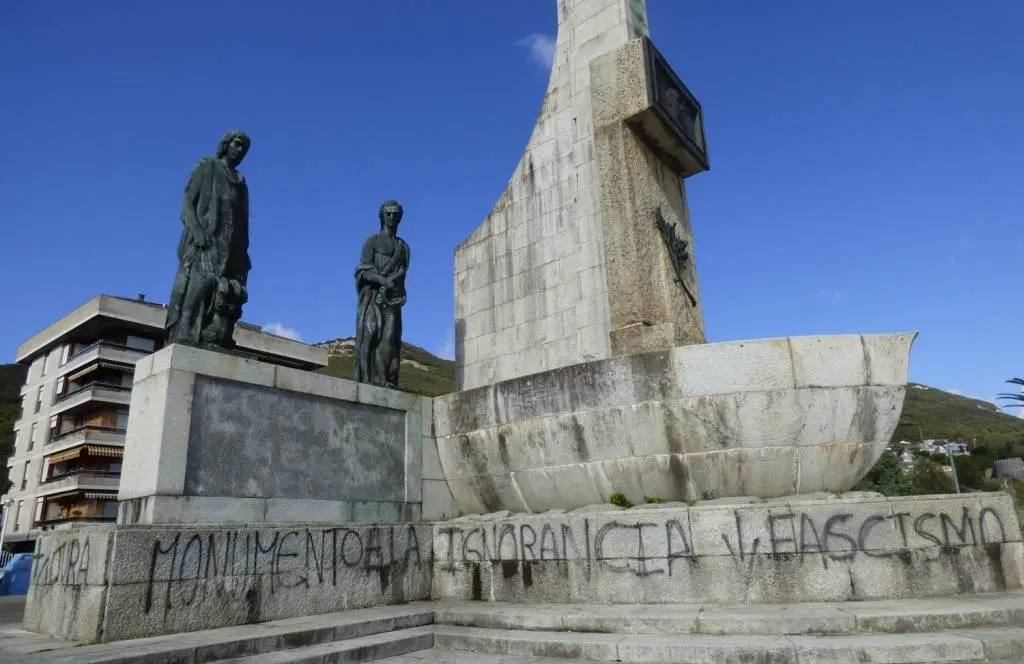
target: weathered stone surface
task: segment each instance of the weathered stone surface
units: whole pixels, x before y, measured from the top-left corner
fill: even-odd
[[[29,593],[25,625],[32,631],[87,642],[119,640],[312,615],[428,599],[431,587],[431,531],[428,525],[398,524],[364,526],[350,524],[246,527],[88,527],[66,533],[43,535],[38,546],[40,556]]]
[[[665,202],[667,217],[688,227],[689,219],[679,178],[663,167],[630,165],[615,167],[601,156],[598,119],[604,107],[622,102],[622,97],[609,98],[603,79],[594,79],[593,64],[603,55],[612,54],[647,34],[645,3],[641,0],[569,0],[558,3],[555,54],[544,102],[523,155],[486,220],[455,250],[457,386],[464,389],[610,356],[626,347],[653,349],[704,341],[701,306],[691,307],[676,283],[663,246],[657,254],[639,255],[645,247],[620,234],[608,239],[609,229],[621,226],[626,237],[635,231],[656,239],[652,208],[640,207],[633,216],[622,206],[610,207],[603,188],[616,184],[616,177],[627,177],[647,194],[664,188],[665,193],[644,202]],[[642,318],[631,318],[630,301],[643,301]],[[671,310],[667,307],[685,303],[685,308]],[[652,274],[638,282],[634,276]],[[639,258],[640,264],[622,264]],[[636,149],[635,137],[628,145]]]
[[[905,389],[907,359],[915,334],[789,338],[697,345],[580,364],[440,397],[434,400],[434,426],[441,464],[458,508],[470,514],[498,511],[534,512],[606,502],[612,493],[621,492],[638,505],[649,495],[669,501],[705,500],[739,496],[773,497],[849,490],[869,470],[890,440],[901,412]]]
[[[801,501],[796,497],[787,504],[720,505],[670,509],[635,509],[553,515],[522,515],[496,519],[463,519],[434,525],[435,598],[531,602],[662,603],[783,603],[943,596],[1021,588],[1022,544],[1012,501],[1006,494],[978,494],[973,496]]]
[[[106,585],[109,581],[109,562],[113,546],[114,527],[106,525],[98,525],[78,530],[48,533],[38,539],[29,595],[26,602],[24,621],[24,629],[70,640],[87,642],[95,639],[102,626],[106,595]]]
[[[399,410],[214,379],[197,377],[193,393],[192,424],[185,476],[186,495],[318,499],[337,495],[343,487],[345,499],[402,501],[405,493],[405,428],[406,412]]]
[[[240,524],[266,522],[370,522],[419,520],[424,514],[424,465],[431,471],[427,514],[436,517],[450,516],[452,499],[439,465],[433,431],[431,399],[407,393],[291,369],[191,347],[172,345],[156,353],[134,387],[125,446],[124,473],[119,490],[119,523],[126,525],[163,524]]]

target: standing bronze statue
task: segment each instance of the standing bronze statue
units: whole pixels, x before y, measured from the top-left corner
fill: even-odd
[[[380,231],[367,238],[363,245],[359,264],[355,272],[356,288],[358,296],[356,323],[355,380],[397,389],[399,379],[402,325],[401,310],[406,301],[405,279],[410,259],[409,245],[396,234],[403,215],[403,209],[397,201],[389,200],[382,204],[379,211]]]
[[[177,252],[179,267],[172,287],[165,330],[166,343],[234,349],[233,332],[247,298],[246,282],[251,265],[248,253],[249,239],[249,195],[245,178],[236,170],[251,146],[250,138],[242,131],[230,131],[219,142],[215,157],[203,157],[193,170],[185,189],[181,218],[184,226]]]

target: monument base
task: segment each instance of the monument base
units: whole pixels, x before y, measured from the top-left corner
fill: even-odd
[[[189,346],[171,345],[139,361],[136,365],[119,496],[118,525],[126,525],[296,523],[342,523],[412,522],[450,517],[452,500],[441,470],[433,434],[432,399]]]
[[[497,514],[462,518],[435,525],[433,598],[514,602],[631,604],[788,603],[936,597],[1022,588],[1024,548],[1013,502],[1006,493],[894,498],[857,494],[813,500],[804,496],[753,503],[731,498],[732,504],[704,504],[690,508],[683,504],[650,505],[624,510],[608,505],[536,515]]]
[[[91,526],[47,534],[38,539],[32,582],[27,599],[24,629],[83,643],[96,643],[254,623],[429,599],[431,584],[431,534],[429,524],[356,525],[347,524],[273,525],[242,527]]]
[[[85,643],[105,642],[307,616],[428,599],[555,604],[770,604],[923,598],[1019,590],[1024,586],[1024,548],[1013,502],[1006,493],[887,498],[869,494],[747,502],[738,499],[695,506],[669,504],[624,510],[605,505],[539,515],[496,514],[428,524],[296,524],[253,527],[100,525],[41,536],[25,613],[26,630]]]

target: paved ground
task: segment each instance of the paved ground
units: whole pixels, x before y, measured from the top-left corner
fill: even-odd
[[[0,630],[21,629],[22,618],[25,606],[26,596],[4,596],[0,598]]]

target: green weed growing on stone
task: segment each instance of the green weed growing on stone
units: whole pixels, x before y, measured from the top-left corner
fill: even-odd
[[[645,496],[645,503],[650,504],[661,504],[666,502],[665,499],[655,496]]]
[[[617,492],[610,495],[609,498],[610,503],[627,509],[633,507],[633,503],[623,494],[621,492]]]

